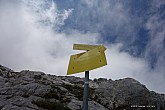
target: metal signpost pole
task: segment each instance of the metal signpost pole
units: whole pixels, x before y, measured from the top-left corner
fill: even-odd
[[[88,101],[89,87],[89,71],[85,71],[85,76],[84,87],[83,100],[83,110],[88,110]]]
[[[102,45],[96,45],[80,44],[74,44],[73,46],[73,50],[86,50],[86,52],[75,54],[70,56],[70,59],[68,68],[67,75],[73,74],[81,72],[83,72],[85,71],[84,89],[83,94],[83,110],[88,110],[88,103],[89,87],[89,70],[91,70],[102,67],[103,66],[107,65],[106,56],[105,57],[105,52],[103,52],[107,49]]]

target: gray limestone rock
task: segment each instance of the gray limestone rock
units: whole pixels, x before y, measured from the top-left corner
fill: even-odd
[[[165,98],[162,97],[162,101],[161,102],[159,98],[156,98],[156,101],[155,101],[151,98],[156,97],[154,96],[159,94],[152,95],[152,93],[143,85],[139,82],[133,79],[129,78],[124,78],[126,79],[116,80],[117,81],[108,80],[100,83],[100,86],[97,88],[96,89],[94,94],[93,97],[95,100],[109,109],[131,109],[132,106],[136,105],[140,107],[141,106],[148,106],[153,105],[155,108],[156,110],[157,103],[161,103],[161,107],[164,108],[165,106]]]
[[[83,108],[82,104],[84,103],[81,101],[77,101],[79,100],[72,99],[70,103],[68,105],[69,108],[73,110],[80,110]],[[91,110],[109,110],[103,106],[95,101],[89,101],[88,104],[89,104],[88,107],[89,105],[88,109]]]
[[[67,110],[71,109],[72,110],[81,110],[82,108],[83,84],[84,78],[82,78],[71,76],[59,76],[51,75],[40,72],[25,70],[20,72],[16,72],[4,66],[0,65],[0,109],[3,110],[50,110],[58,108],[62,108]],[[129,78],[122,79],[113,81],[114,80],[108,80],[104,78],[100,78],[98,79],[90,80],[89,85],[90,89],[89,94],[89,110],[134,110],[136,106],[136,108],[141,110],[140,106],[142,107],[146,106],[148,110],[165,110],[165,95],[156,93],[147,89],[144,85],[137,81],[133,79]],[[56,109],[59,110],[61,109]]]

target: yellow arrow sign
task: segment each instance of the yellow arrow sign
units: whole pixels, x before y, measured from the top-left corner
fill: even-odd
[[[104,51],[107,49],[102,45],[95,45],[79,44],[74,44],[73,49],[76,50],[85,50],[88,52],[78,53],[80,54],[71,55],[69,64],[67,74],[72,74],[80,72],[88,71],[94,69],[107,65],[107,63]]]

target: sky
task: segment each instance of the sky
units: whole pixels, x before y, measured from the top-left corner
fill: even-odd
[[[66,75],[69,61],[70,55],[79,53],[83,51],[72,50],[73,44],[77,43],[103,45],[107,48],[106,53],[106,57],[108,65],[94,70],[90,70],[90,78],[106,78],[116,80],[128,77],[136,79],[146,86],[149,90],[161,93],[165,93],[165,50],[165,0],[96,0],[0,0],[0,64],[8,67],[16,71],[27,70],[43,71],[48,74],[59,75]],[[72,76],[84,77],[84,73],[77,73]]]

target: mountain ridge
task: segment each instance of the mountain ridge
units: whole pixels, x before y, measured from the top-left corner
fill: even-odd
[[[81,110],[82,108],[83,84],[84,78],[82,78],[71,76],[58,76],[54,75],[46,74],[42,72],[25,70],[18,72],[16,72],[4,66],[0,65],[0,109],[3,110]],[[116,80],[114,81],[110,79],[108,80],[104,78],[97,79],[91,80],[89,82],[90,91],[89,92],[89,109],[92,110],[165,110],[165,95],[157,93],[153,91],[148,90],[145,85],[142,84],[136,80],[131,78],[127,78]]]

